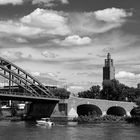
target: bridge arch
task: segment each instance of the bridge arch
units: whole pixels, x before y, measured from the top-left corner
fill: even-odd
[[[136,116],[140,114],[140,108],[138,107],[134,107],[130,112],[131,117],[132,116]]]
[[[119,106],[113,106],[109,108],[106,113],[108,115],[120,116],[124,116],[127,115],[126,111],[123,107]]]
[[[101,116],[102,115],[102,111],[101,110],[98,106],[91,104],[84,104],[77,106],[77,112],[78,116],[92,115],[95,116]]]
[[[131,117],[132,116],[135,116],[136,114],[136,109],[134,107],[130,112]]]

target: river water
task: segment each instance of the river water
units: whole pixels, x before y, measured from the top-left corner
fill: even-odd
[[[23,122],[25,121],[18,122],[4,121],[0,121],[0,140],[140,140],[140,125],[131,124],[123,123],[108,123],[88,124],[70,124],[56,123],[55,126],[54,126],[50,128],[36,125],[36,123],[34,122]]]

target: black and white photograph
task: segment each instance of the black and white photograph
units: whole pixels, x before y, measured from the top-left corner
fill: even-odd
[[[0,0],[0,140],[140,140],[140,0]]]

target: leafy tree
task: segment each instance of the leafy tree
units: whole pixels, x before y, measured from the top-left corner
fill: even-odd
[[[80,92],[78,93],[78,97],[83,98],[90,98],[94,99],[95,98],[99,98],[100,96],[100,87],[98,84],[97,86],[93,85],[89,90]]]
[[[140,89],[136,88],[135,91],[135,95],[136,99],[140,98]]]
[[[54,95],[55,96],[59,98],[60,99],[68,99],[71,93],[65,89],[63,88],[57,88],[55,89],[51,89],[51,90]]]
[[[129,87],[119,82],[118,80],[114,79],[115,80],[110,80],[106,81],[105,85],[102,90],[100,90],[100,86],[98,85],[93,85],[89,90],[80,92],[78,93],[78,97],[83,98],[102,99],[110,100],[121,101],[128,101],[133,102],[136,100],[134,99],[140,98],[140,89],[135,88],[131,87]]]
[[[102,90],[100,96],[101,94],[100,98],[103,99],[111,100],[122,101],[133,101],[137,98],[140,97],[140,90],[137,89],[132,87],[129,87],[121,83],[120,84],[118,80],[111,80],[111,82],[110,86],[104,86]]]
[[[90,92],[93,93],[95,98],[99,98],[100,94],[100,86],[98,85],[95,86],[94,84],[90,89]]]

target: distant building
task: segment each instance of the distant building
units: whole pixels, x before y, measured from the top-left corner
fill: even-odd
[[[111,59],[111,56],[109,52],[107,55],[107,59],[105,59],[105,63],[103,69],[103,86],[109,86],[111,84],[111,80],[115,79],[115,67],[113,65],[113,59]]]
[[[140,89],[140,83],[138,83],[137,86],[138,89]]]
[[[115,79],[115,67],[113,65],[113,59],[111,59],[111,56],[109,52],[107,55],[107,59],[105,59],[105,64],[103,68],[103,80],[110,80]]]

